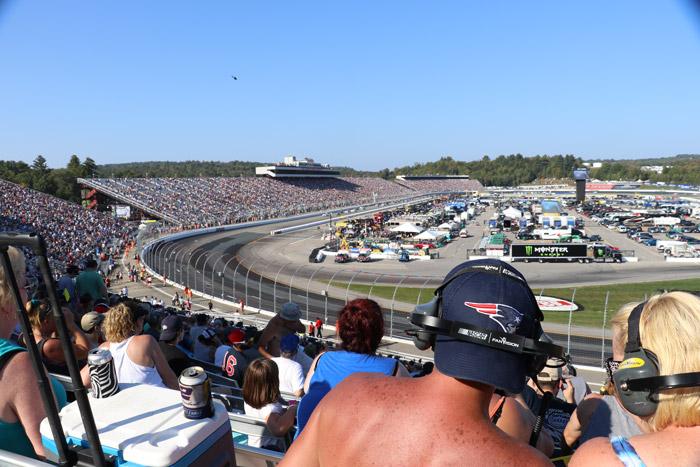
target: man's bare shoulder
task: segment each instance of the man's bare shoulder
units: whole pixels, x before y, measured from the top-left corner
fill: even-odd
[[[486,420],[468,420],[461,416],[458,404],[435,393],[432,382],[425,378],[398,378],[370,373],[358,373],[347,378],[329,393],[320,404],[318,433],[320,446],[334,446],[328,452],[321,450],[322,458],[333,459],[343,464],[370,465],[372,459],[392,460],[386,465],[516,465],[539,466],[551,465],[547,458],[532,448],[505,435]],[[356,426],[362,426],[364,430],[358,431]],[[349,449],[361,445],[362,449]]]

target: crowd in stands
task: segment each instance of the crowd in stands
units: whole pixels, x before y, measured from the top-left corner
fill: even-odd
[[[103,254],[112,255],[124,249],[133,236],[133,228],[110,216],[52,196],[0,179],[0,231],[36,232],[41,235],[46,242],[51,265],[54,270],[63,271],[68,264],[77,262],[88,257],[98,257]]]
[[[481,185],[471,180],[428,181],[399,183],[374,177],[312,178],[296,178],[240,177],[236,178],[140,178],[118,179],[93,179],[89,181],[102,191],[116,193],[132,203],[141,203],[167,219],[173,219],[180,223],[189,224],[197,223],[209,225],[229,224],[243,221],[297,214],[374,201],[381,201],[418,194],[424,192],[473,190]]]
[[[699,465],[700,451],[696,441],[700,430],[700,390],[697,382],[678,389],[657,389],[632,404],[619,373],[640,366],[633,356],[641,352],[659,374],[700,372],[700,297],[686,292],[659,293],[643,303],[624,306],[613,319],[613,354],[606,365],[609,378],[602,395],[594,394],[572,366],[560,358],[538,359],[478,343],[480,328],[497,332],[507,326],[515,337],[547,342],[540,325],[541,314],[522,275],[508,264],[493,260],[478,260],[463,264],[451,272],[439,294],[440,321],[458,323],[460,330],[473,330],[472,339],[459,339],[457,330],[417,335],[435,349],[435,365],[378,355],[384,324],[380,306],[368,299],[352,300],[340,310],[336,324],[339,341],[316,338],[316,328],[303,325],[298,305],[288,302],[263,329],[205,314],[192,314],[154,302],[135,300],[121,294],[109,294],[89,268],[75,277],[75,287],[85,298],[76,304],[57,290],[79,360],[88,348],[109,348],[115,360],[119,385],[147,384],[177,389],[176,375],[189,366],[203,366],[210,376],[216,397],[241,397],[241,405],[229,409],[266,423],[267,434],[244,439],[249,446],[285,452],[281,465],[362,465],[369,459],[388,459],[394,465],[552,465],[612,465]],[[0,448],[32,455],[43,455],[37,424],[44,415],[30,365],[21,344],[4,270],[0,274]],[[43,342],[41,356],[51,373],[63,373],[60,359],[52,349],[56,336],[51,309],[40,287],[25,303],[37,343]],[[21,288],[26,284],[24,259],[20,251],[10,248],[10,258]],[[498,319],[474,306],[483,303],[502,303]],[[67,402],[61,386],[54,386],[58,407]],[[83,368],[83,384],[90,385],[87,369]],[[16,391],[17,383],[27,391]]]
[[[464,179],[458,179],[444,178],[442,179],[411,179],[396,181],[400,184],[412,190],[419,192],[443,191],[450,192],[455,192],[476,191],[483,188],[481,184],[478,180]]]

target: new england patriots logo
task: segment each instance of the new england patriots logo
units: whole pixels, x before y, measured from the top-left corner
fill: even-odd
[[[499,324],[503,331],[509,334],[513,334],[521,323],[524,315],[516,309],[507,305],[495,303],[486,303],[464,302],[465,305],[488,317],[492,320]]]

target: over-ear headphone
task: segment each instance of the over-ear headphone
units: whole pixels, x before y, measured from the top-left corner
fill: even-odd
[[[613,376],[613,382],[621,403],[626,410],[635,415],[642,417],[650,416],[656,411],[658,404],[658,391],[668,389],[691,387],[700,387],[700,372],[685,373],[681,374],[659,376],[659,365],[657,356],[651,351],[642,347],[639,326],[641,315],[647,302],[642,302],[633,309],[628,319],[628,338],[625,350],[624,359]]]
[[[409,331],[417,348],[423,350],[434,347],[437,334],[444,335],[456,339],[527,356],[526,362],[527,366],[526,374],[534,378],[545,366],[548,358],[559,358],[565,364],[563,347],[539,340],[543,333],[539,323],[544,319],[534,295],[524,279],[514,272],[500,265],[488,264],[474,264],[458,270],[448,277],[444,281],[435,291],[435,295],[430,302],[417,306],[411,315],[410,322],[421,329],[414,331]],[[481,273],[498,274],[510,280],[516,281],[523,285],[534,308],[537,312],[534,334],[529,337],[476,327],[471,324],[442,318],[442,294],[444,289],[457,278],[470,273]]]

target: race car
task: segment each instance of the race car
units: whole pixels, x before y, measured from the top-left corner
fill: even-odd
[[[372,253],[368,250],[366,251],[362,251],[358,254],[357,261],[360,262],[371,262],[372,260],[370,254]]]
[[[342,253],[340,252],[336,254],[335,258],[335,262],[338,263],[346,263],[351,261],[351,260],[350,256],[346,253]]]

